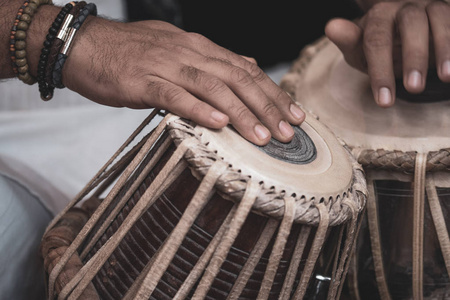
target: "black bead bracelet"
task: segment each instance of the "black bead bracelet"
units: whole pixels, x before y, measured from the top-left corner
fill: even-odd
[[[38,64],[37,77],[39,88],[40,95],[42,100],[46,101],[50,100],[53,96],[53,92],[54,88],[46,82],[46,69],[51,48],[53,44],[57,34],[61,27],[64,19],[67,14],[68,14],[75,4],[76,3],[72,2],[65,5],[61,10],[53,22],[49,29],[41,51],[40,59]]]

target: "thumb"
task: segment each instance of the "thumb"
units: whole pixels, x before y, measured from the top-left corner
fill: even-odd
[[[325,34],[339,49],[342,52],[347,63],[358,70],[366,72],[367,67],[362,45],[363,30],[358,25],[351,21],[339,18],[335,18],[328,22],[325,27]]]

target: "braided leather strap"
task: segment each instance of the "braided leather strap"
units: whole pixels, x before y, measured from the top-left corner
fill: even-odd
[[[376,150],[362,150],[358,156],[357,160],[364,168],[373,169],[387,170],[410,173],[414,172],[416,156],[418,154],[414,151],[406,152],[399,151],[397,150],[389,151],[382,149],[378,149]],[[446,148],[438,151],[429,152],[427,157],[426,170],[427,172],[442,171],[450,170],[450,148]]]
[[[350,154],[350,150],[346,147],[343,147],[348,151],[354,171],[353,186],[350,190],[343,191],[339,194],[329,195],[323,202],[328,210],[330,226],[335,226],[346,222],[351,216],[351,209],[342,203],[350,198],[352,198],[359,210],[363,208],[365,204],[366,187],[364,174],[361,167]],[[242,198],[245,192],[250,176],[241,173],[240,170],[228,167],[217,180],[216,187],[221,196],[229,200],[238,201]],[[263,187],[253,205],[253,209],[264,215],[278,219],[283,217],[285,210],[285,203],[284,199],[286,196],[283,191],[279,191],[272,187]],[[206,146],[199,142],[198,144],[189,148],[185,154],[185,158],[188,163],[193,174],[198,178],[203,178],[215,161],[221,159],[217,154]],[[317,206],[322,200],[315,198],[309,198],[304,195],[298,194],[295,197],[295,208],[294,222],[313,225],[317,226],[320,221],[320,217]],[[196,130],[181,119],[177,119],[170,122],[169,129],[170,134],[176,146],[189,137],[195,137],[200,140]]]
[[[55,65],[53,69],[53,85],[57,88],[63,88],[65,87],[62,81],[62,70],[68,56],[67,54],[60,52],[57,57]],[[78,30],[89,15],[97,16],[97,9],[95,4],[89,3],[82,9],[80,11],[78,15],[74,21],[71,27],[74,31],[73,33],[75,34],[77,30]],[[68,39],[62,47],[63,49],[66,45],[67,42],[70,49],[70,44],[72,41]]]
[[[53,79],[53,70],[60,50],[64,43],[65,42],[61,39],[57,38],[53,43],[52,47],[50,48],[50,52],[48,58],[47,65],[45,71],[45,80],[48,86],[49,91],[53,94],[54,86],[52,85]],[[81,1],[71,9],[70,14],[75,16],[78,15],[79,11],[87,4],[85,1]]]

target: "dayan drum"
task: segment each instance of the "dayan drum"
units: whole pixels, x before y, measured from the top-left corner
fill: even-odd
[[[140,133],[149,121],[145,122],[60,215],[50,224],[41,244],[41,251],[48,276],[48,289],[49,299],[139,299],[336,299],[341,291],[366,199],[365,179],[361,168],[344,145],[322,124],[309,115],[301,127],[295,127],[296,135],[292,142],[285,144],[273,141],[266,147],[256,147],[245,140],[229,127],[219,130],[209,130],[168,114],[151,133]],[[141,141],[128,146],[133,139]],[[124,148],[131,148],[126,154]]]
[[[356,249],[354,264],[350,269],[348,278],[349,294],[355,299],[450,299],[450,244],[448,232],[450,228],[450,133],[450,90],[449,85],[440,84],[432,78],[427,84],[430,88],[415,98],[399,89],[394,107],[387,109],[379,108],[373,99],[368,76],[348,66],[337,47],[326,38],[322,38],[302,51],[301,55],[293,64],[290,71],[282,80],[281,86],[292,95],[307,110],[314,114],[351,148],[352,152],[365,171],[369,194],[365,220],[362,227]]]

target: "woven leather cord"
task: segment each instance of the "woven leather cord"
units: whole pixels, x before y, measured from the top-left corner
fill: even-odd
[[[65,87],[62,81],[62,72],[65,62],[69,56],[66,54],[59,53],[56,60],[53,70],[53,76],[52,80],[55,87],[61,89]],[[89,15],[97,16],[97,10],[95,4],[89,3],[82,8],[79,12],[75,18],[71,27],[78,30]]]
[[[359,164],[349,154],[349,157],[352,161],[352,167],[354,171],[353,188],[342,192],[341,194],[329,195],[326,199],[322,199],[329,212],[330,222],[331,227],[344,223],[351,218],[351,211],[347,205],[343,205],[343,201],[349,197],[355,202],[360,211],[365,205],[365,194],[367,196],[364,172]],[[232,201],[237,201],[242,198],[245,191],[247,182],[251,178],[243,174],[238,169],[228,168],[218,179],[216,183],[216,187],[221,196]],[[284,193],[275,189],[263,187],[253,207],[255,210],[264,215],[278,219],[282,218],[285,210],[284,205]],[[205,175],[211,165],[217,160],[221,159],[215,152],[199,142],[194,149],[188,149],[185,155],[185,159],[188,163],[194,175],[201,178]],[[294,221],[298,223],[308,224],[317,226],[320,220],[320,216],[317,207],[321,199],[311,198],[307,198],[303,195],[299,194],[295,198],[296,208]],[[180,119],[169,121],[169,132],[176,145],[188,137],[195,137],[199,140],[200,139],[194,128]],[[343,147],[349,152],[349,148]]]
[[[378,149],[376,150],[362,150],[357,157],[357,161],[365,168],[396,171],[408,173],[414,173],[416,156],[417,154],[415,151],[405,152],[395,150],[389,151],[382,149]],[[426,172],[433,172],[450,170],[450,148],[446,148],[438,151],[429,152],[427,156],[426,168]]]
[[[53,93],[54,88],[53,85],[53,69],[55,65],[59,52],[64,43],[61,39],[55,39],[54,43],[50,49],[50,53],[48,57],[47,65],[45,73],[45,78],[47,83],[51,88]],[[69,13],[75,16],[78,15],[79,11],[87,4],[85,1],[81,1],[81,2],[74,6]]]

